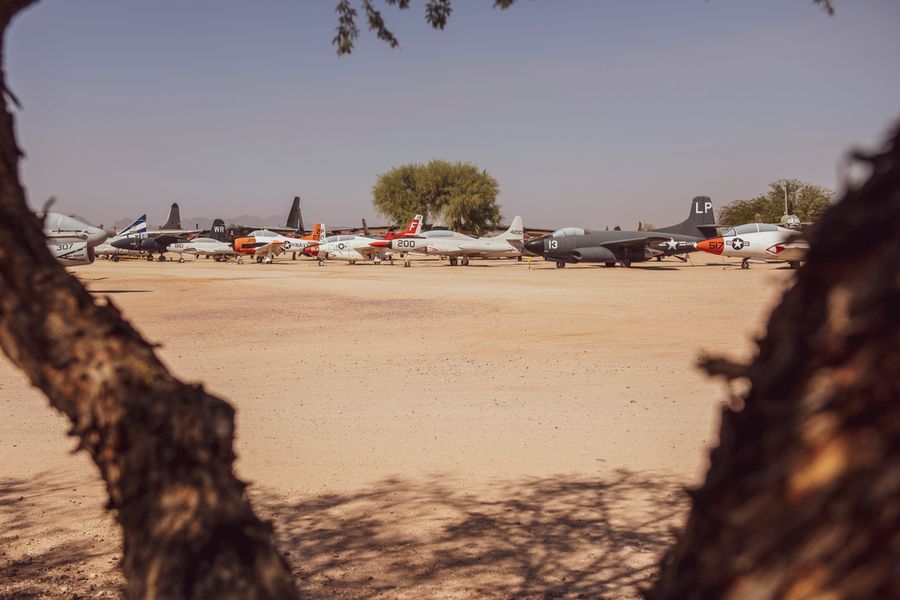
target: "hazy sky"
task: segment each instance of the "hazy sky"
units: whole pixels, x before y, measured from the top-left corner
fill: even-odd
[[[43,0],[17,19],[7,40],[8,81],[25,108],[18,113],[18,134],[27,156],[22,171],[33,206],[56,194],[59,209],[105,223],[147,211],[153,224],[162,223],[169,202],[179,201],[184,217],[286,214],[292,195],[302,195],[305,221],[347,224],[375,218],[370,193],[376,175],[402,163],[440,158],[475,162],[499,180],[505,217],[520,213],[533,226],[633,224],[640,219],[662,226],[683,219],[692,195],[710,195],[717,205],[764,191],[769,180],[792,176],[835,188],[840,160],[850,145],[876,143],[900,113],[900,0],[835,0],[838,16],[831,18],[807,0],[524,0],[505,12],[492,9],[490,0],[457,0],[447,31],[433,31],[423,22],[423,0],[413,0],[411,11],[382,10],[402,45],[394,51],[364,31],[353,56],[337,57],[331,42],[336,22],[333,0],[278,0],[262,2],[227,0]]]

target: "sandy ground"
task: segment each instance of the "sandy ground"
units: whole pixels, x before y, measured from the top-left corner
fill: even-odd
[[[682,487],[701,482],[726,387],[699,374],[694,364],[701,351],[747,357],[772,305],[793,275],[777,265],[757,265],[747,271],[696,257],[691,265],[668,261],[630,269],[581,266],[559,270],[544,262],[483,261],[464,269],[429,260],[416,261],[412,268],[283,261],[276,264],[101,262],[74,271],[97,296],[109,296],[150,340],[161,344],[160,355],[181,378],[203,383],[237,405],[239,470],[261,515],[272,520],[304,594],[314,598],[453,598],[636,597],[635,589],[649,580],[687,506]],[[113,597],[121,595],[120,537],[111,516],[103,511],[104,491],[86,455],[72,455],[66,424],[3,356],[0,365],[0,597]]]

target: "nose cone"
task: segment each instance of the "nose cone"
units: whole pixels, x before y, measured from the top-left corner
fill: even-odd
[[[544,249],[544,238],[537,238],[524,242],[524,247],[527,252],[538,255],[543,253]]]
[[[319,248],[318,244],[312,244],[303,249],[303,254],[307,256],[314,257],[318,256]]]
[[[87,241],[89,246],[95,246],[101,244],[109,238],[109,233],[103,229],[97,228],[92,228],[87,231]]]
[[[112,246],[118,249],[128,250],[132,249],[134,244],[134,240],[127,238],[120,239],[114,240],[111,243]]]
[[[724,247],[724,241],[722,237],[717,237],[715,238],[709,238],[696,243],[696,248],[709,253],[721,255]]]

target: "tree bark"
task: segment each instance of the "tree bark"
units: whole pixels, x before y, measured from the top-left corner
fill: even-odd
[[[751,389],[723,411],[719,446],[712,452],[710,469],[701,488],[693,492],[692,509],[685,529],[666,559],[650,598],[900,598],[900,227],[900,133],[879,155],[862,159],[873,168],[869,180],[825,213],[812,232],[808,261],[772,315],[755,359],[745,368],[728,367],[721,361],[708,361],[710,371],[728,377],[748,377]]]
[[[39,222],[27,207],[18,175],[19,151],[15,140],[13,118],[7,106],[7,91],[0,122],[0,347],[48,397],[50,404],[69,418],[80,448],[89,452],[106,484],[110,505],[125,535],[123,566],[130,598],[284,598],[297,597],[288,567],[274,546],[271,527],[255,516],[244,493],[245,486],[233,473],[234,409],[226,402],[205,392],[201,386],[183,384],[171,375],[144,341],[111,303],[100,304],[50,255]],[[0,1],[0,24],[3,34],[16,13],[30,4],[32,0]],[[5,92],[5,73],[0,82]]]

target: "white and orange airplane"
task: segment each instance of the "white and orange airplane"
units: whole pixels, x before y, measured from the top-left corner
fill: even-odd
[[[727,229],[720,236],[706,239],[693,244],[697,249],[717,255],[742,258],[741,268],[748,269],[750,259],[763,260],[786,261],[793,268],[799,267],[801,261],[805,259],[809,246],[806,240],[800,238],[797,230],[773,224],[751,223]]]
[[[403,238],[415,238],[421,234],[423,219],[423,215],[415,215],[406,229],[398,233],[388,233],[381,239],[355,235],[336,235],[325,237],[317,244],[312,244],[304,250],[305,254],[318,259],[321,266],[325,260],[343,260],[353,264],[359,261],[370,260],[377,264],[386,259],[393,263],[393,252],[387,248],[392,240]],[[403,266],[409,266],[408,259]]]
[[[239,254],[254,255],[258,263],[272,263],[274,258],[285,252],[296,254],[304,251],[308,246],[319,243],[323,227],[322,223],[317,223],[310,234],[302,237],[289,237],[267,229],[255,230],[246,237],[242,237],[234,239],[234,251]]]

